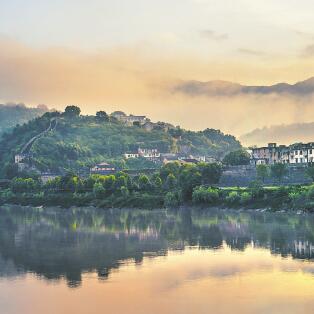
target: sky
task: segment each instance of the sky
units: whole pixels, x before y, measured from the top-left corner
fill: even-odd
[[[190,80],[208,81],[213,80],[223,80],[254,85],[266,85],[281,82],[293,83],[314,76],[314,2],[309,0],[267,0],[261,1],[235,0],[123,0],[58,0],[52,1],[40,0],[0,0],[0,101],[5,102],[13,101],[34,105],[41,103],[60,109],[69,104],[78,104],[84,113],[93,113],[101,108],[110,111],[120,109],[134,113],[150,115],[153,120],[163,120],[194,129],[213,127],[238,135],[255,128],[277,123],[313,122],[314,112],[304,107],[305,100],[262,97],[257,99],[252,97],[225,99],[212,99],[175,94],[172,87],[179,81]],[[260,108],[263,112],[255,118],[256,108]],[[273,107],[279,107],[273,115]],[[305,105],[312,101],[307,99]]]

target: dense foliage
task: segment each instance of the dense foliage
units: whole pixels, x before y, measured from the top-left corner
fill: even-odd
[[[253,181],[248,188],[220,188],[216,187],[221,175],[221,165],[215,164],[181,165],[177,163],[169,163],[151,175],[142,174],[135,176],[131,176],[123,172],[119,172],[114,175],[93,175],[86,178],[81,178],[74,174],[69,173],[43,184],[36,177],[14,178],[8,186],[0,188],[0,204],[11,203],[26,205],[41,205],[80,206],[91,205],[105,208],[116,207],[139,208],[150,208],[173,207],[191,203],[204,207],[222,206],[232,208],[255,208],[288,209],[314,211],[314,185],[302,186],[289,186],[263,187],[259,181]]]
[[[234,166],[244,165],[248,165],[250,162],[250,155],[244,150],[240,149],[240,150],[233,151],[229,153],[225,156],[223,160],[224,164]]]
[[[103,207],[119,206],[124,207],[162,207],[164,204],[173,206],[181,204],[185,202],[190,202],[195,188],[204,184],[217,184],[220,178],[222,171],[221,166],[217,164],[210,164],[200,163],[196,165],[181,165],[178,163],[169,163],[154,173],[150,175],[141,174],[133,177],[124,172],[119,172],[114,175],[92,175],[86,178],[82,178],[74,174],[69,173],[62,177],[58,177],[44,184],[35,178],[16,178],[12,180],[8,189],[3,189],[0,193],[0,203],[11,202],[25,204],[31,203],[37,205],[43,204],[50,205],[84,205],[91,204]]]
[[[3,171],[5,163],[13,163],[14,157],[31,138],[48,128],[51,118],[58,115],[57,128],[35,142],[31,149],[31,164],[41,172],[49,171],[63,174],[69,171],[86,174],[91,166],[104,161],[114,163],[119,169],[130,168],[130,165],[126,164],[123,158],[124,153],[136,150],[140,147],[149,148],[157,148],[160,152],[185,153],[210,156],[218,158],[222,157],[227,153],[238,149],[242,146],[233,136],[224,134],[218,130],[208,129],[199,132],[187,131],[179,128],[170,130],[159,129],[148,131],[138,126],[127,126],[108,116],[104,111],[100,111],[94,116],[80,116],[80,108],[70,105],[63,114],[57,113],[46,113],[41,117],[31,121],[27,124],[15,127],[11,134],[5,134],[0,144],[0,163],[2,171],[0,175],[4,176]],[[137,161],[134,168],[140,168],[144,161]],[[128,161],[131,165],[135,161]],[[145,165],[149,167],[155,166],[153,165]]]

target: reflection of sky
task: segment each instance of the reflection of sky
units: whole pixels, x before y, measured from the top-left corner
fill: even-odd
[[[116,271],[112,273],[107,281],[100,282],[95,274],[87,273],[83,276],[83,284],[77,289],[68,289],[64,281],[53,284],[46,281],[37,280],[34,276],[29,275],[24,279],[18,279],[14,281],[0,280],[0,307],[10,313],[32,313],[98,313],[102,309],[107,313],[262,313],[311,313],[314,305],[314,287],[313,264],[288,258],[284,259],[271,255],[269,251],[262,249],[247,248],[244,252],[232,251],[224,245],[222,249],[214,251],[206,250],[188,249],[183,252],[170,252],[168,256],[159,257],[152,259],[144,259],[143,265],[138,265],[128,262]]]

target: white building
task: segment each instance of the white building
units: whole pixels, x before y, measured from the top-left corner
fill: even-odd
[[[18,154],[16,155],[15,156],[15,163],[18,164],[23,162],[23,161],[26,157],[26,155],[22,154]]]
[[[302,144],[294,146],[291,147],[290,154],[290,161],[289,163],[293,164],[297,164],[312,163],[314,160],[314,149],[312,145],[310,145],[314,143],[311,143],[307,144]]]
[[[125,153],[124,156],[125,159],[138,158],[139,158],[139,154],[137,153]]]
[[[129,152],[124,154],[124,157],[125,159],[138,158],[142,157],[143,158],[154,161],[159,160],[160,160],[161,156],[160,151],[159,153],[158,149],[153,149],[139,148],[137,152]]]

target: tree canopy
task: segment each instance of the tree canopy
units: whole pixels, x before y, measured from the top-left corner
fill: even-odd
[[[240,149],[240,150],[233,151],[229,153],[224,157],[223,162],[224,164],[233,166],[244,165],[248,165],[250,162],[250,155],[244,150]]]

